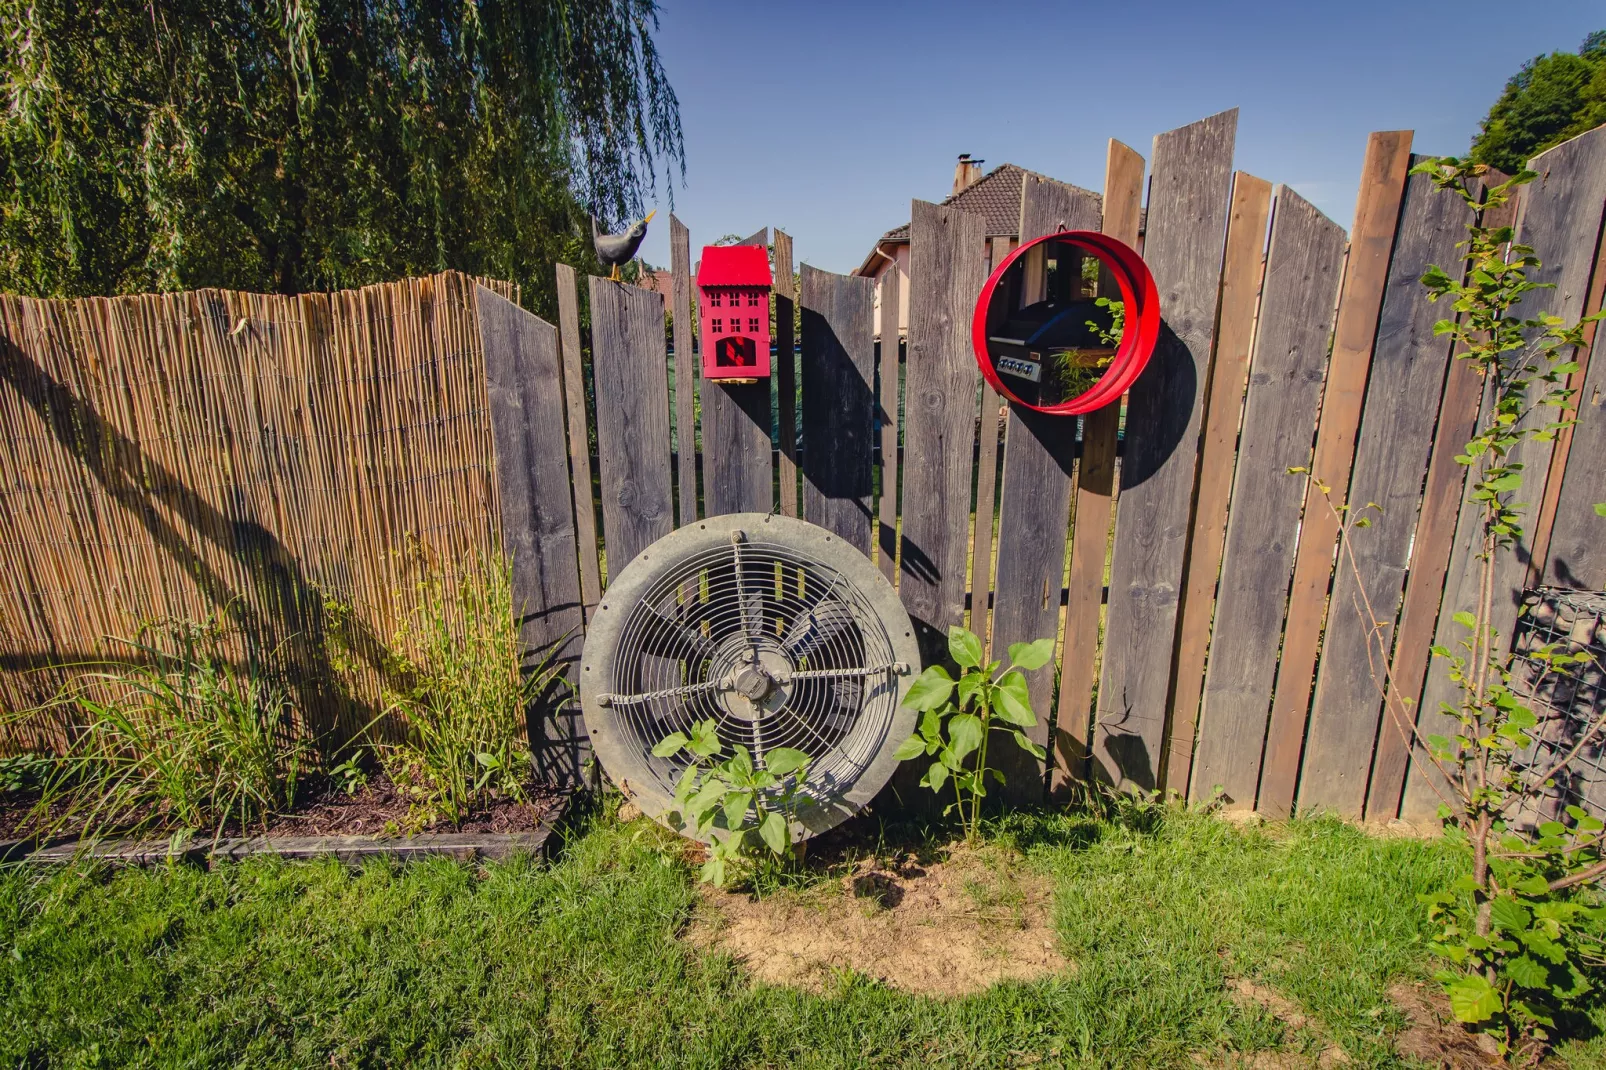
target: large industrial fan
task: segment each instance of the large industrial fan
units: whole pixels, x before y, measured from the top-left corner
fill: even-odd
[[[685,751],[667,758],[652,753],[663,739],[712,720],[725,747],[745,746],[758,766],[774,748],[800,749],[810,757],[809,771],[794,813],[793,840],[824,831],[862,809],[886,782],[897,764],[893,751],[913,732],[915,714],[900,703],[920,664],[914,629],[892,586],[858,550],[823,528],[783,516],[747,513],[719,516],[681,528],[645,549],[612,581],[588,631],[580,676],[584,717],[596,754],[612,780],[648,815],[672,826],[676,786],[692,757]]]

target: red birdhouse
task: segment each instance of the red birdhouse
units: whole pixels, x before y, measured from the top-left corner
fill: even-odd
[[[770,376],[770,295],[772,277],[766,248],[760,245],[704,246],[697,276],[703,374],[706,379],[721,380],[759,379]]]

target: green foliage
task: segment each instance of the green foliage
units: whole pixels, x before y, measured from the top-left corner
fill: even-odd
[[[1578,53],[1556,52],[1527,61],[1507,85],[1482,121],[1479,134],[1473,140],[1469,156],[1472,162],[1490,165],[1512,175],[1521,170],[1534,155],[1606,122],[1606,31],[1596,31],[1585,40]]]
[[[298,731],[284,690],[256,665],[239,668],[222,653],[223,624],[215,616],[204,623],[174,622],[135,639],[115,641],[128,650],[132,663],[82,675],[59,701],[73,708],[76,735],[45,779],[35,825],[44,835],[80,828],[86,839],[110,832],[138,832],[154,827],[180,831],[209,829],[218,836],[230,819],[247,828],[292,805],[304,770],[313,762],[312,750]]]
[[[502,560],[471,564],[453,582],[438,574],[428,576],[417,585],[417,601],[392,642],[395,675],[405,683],[390,695],[386,712],[400,718],[405,730],[404,742],[373,745],[392,778],[412,799],[412,822],[421,826],[444,820],[455,825],[496,796],[524,799],[531,772],[527,709],[553,682],[561,667],[548,656],[532,668],[527,667],[512,599],[510,567]]]
[[[713,719],[696,723],[689,734],[676,731],[653,747],[653,755],[667,759],[686,752],[692,758],[676,785],[676,810],[670,812],[684,830],[709,841],[708,856],[700,872],[701,880],[722,888],[731,875],[731,866],[743,857],[754,857],[753,832],[773,860],[785,860],[792,845],[792,827],[807,779],[810,756],[795,748],[783,747],[769,748],[755,758],[743,745],[733,745],[729,757],[717,761],[725,751]]]
[[[0,112],[0,289],[47,297],[216,286],[280,292],[346,287],[450,268],[517,281],[536,310],[552,315],[552,261],[593,264],[585,205],[607,222],[638,214],[658,172],[684,160],[677,105],[652,40],[658,17],[653,0],[419,3],[414,0],[288,0],[263,5],[190,0],[157,4],[120,0],[87,6],[67,0],[0,1],[0,78],[7,106]]]
[[[0,793],[20,793],[38,788],[47,780],[54,765],[53,760],[47,756],[30,752],[0,758]]]
[[[1442,708],[1446,732],[1421,735],[1448,836],[1469,851],[1471,874],[1428,899],[1433,919],[1442,926],[1434,946],[1457,968],[1440,974],[1458,1018],[1496,1035],[1503,1053],[1525,1060],[1535,1057],[1554,1026],[1555,1011],[1589,990],[1583,963],[1601,959],[1602,945],[1588,927],[1603,916],[1580,898],[1580,889],[1606,875],[1601,822],[1574,808],[1567,823],[1550,821],[1531,831],[1519,819],[1541,809],[1551,788],[1599,728],[1559,755],[1535,749],[1538,721],[1524,694],[1545,691],[1544,679],[1515,684],[1511,659],[1495,628],[1495,562],[1522,544],[1525,503],[1514,500],[1523,482],[1522,443],[1549,441],[1570,424],[1568,379],[1579,367],[1572,357],[1597,314],[1570,325],[1550,314],[1522,317],[1518,308],[1524,296],[1542,287],[1527,276],[1540,265],[1531,248],[1513,242],[1512,228],[1471,225],[1461,264],[1453,272],[1434,265],[1421,278],[1434,301],[1448,301],[1456,315],[1436,323],[1435,333],[1453,340],[1460,358],[1476,364],[1489,397],[1475,435],[1456,460],[1468,468],[1468,505],[1479,521],[1480,595],[1472,607],[1446,607],[1468,634],[1458,651],[1434,646],[1460,690],[1459,700]],[[1479,211],[1504,205],[1518,186],[1537,177],[1526,170],[1486,190],[1478,180],[1484,168],[1455,159],[1429,159],[1414,169]],[[1546,674],[1592,660],[1553,644],[1524,653]]]
[[[928,666],[911,685],[903,705],[922,713],[917,730],[895,752],[900,761],[928,757],[933,759],[919,783],[938,794],[951,782],[956,801],[945,808],[945,814],[957,809],[968,841],[977,841],[987,779],[1001,786],[1007,782],[1003,772],[987,764],[988,743],[993,732],[1004,732],[1021,748],[1040,760],[1046,757],[1045,749],[1027,737],[1022,730],[1037,725],[1024,672],[1039,670],[1053,658],[1053,638],[1010,645],[1010,667],[1000,672],[1002,661],[983,664],[983,646],[978,636],[956,625],[949,630],[949,653],[963,673],[956,682],[943,665]]]

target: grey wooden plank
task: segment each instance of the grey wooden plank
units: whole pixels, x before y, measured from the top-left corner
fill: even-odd
[[[1301,809],[1318,808],[1358,819],[1363,811],[1381,712],[1381,687],[1393,644],[1395,619],[1403,593],[1436,417],[1452,350],[1447,339],[1434,335],[1433,325],[1447,313],[1419,281],[1426,264],[1452,265],[1473,215],[1461,199],[1437,193],[1426,174],[1408,179],[1379,321],[1347,501],[1370,521],[1370,527],[1352,530],[1336,571],[1300,775],[1298,800]]]
[[[985,222],[982,217],[914,200],[911,215],[911,257],[905,415],[905,462],[902,474],[903,520],[900,559],[900,594],[916,625],[926,662],[947,660],[946,629],[963,622],[968,540],[968,502],[971,493],[979,374],[970,347],[968,325],[983,283]]]
[[[690,263],[689,231],[675,215],[670,215],[671,253],[671,313],[675,358],[675,443],[679,505],[679,526],[689,525],[697,520],[697,458],[696,395],[700,374],[699,362],[694,351],[696,305],[692,298]]]
[[[574,522],[568,490],[569,475],[558,330],[484,287],[475,287],[496,458],[503,547],[511,560],[513,600],[520,617],[522,642],[532,665],[550,657],[568,667],[578,660],[582,639],[583,615]],[[590,745],[568,686],[561,686],[540,697],[532,742],[540,777],[563,787],[581,787]]]
[[[1155,137],[1144,255],[1156,281],[1163,321],[1159,340],[1150,364],[1129,392],[1125,440],[1094,743],[1094,774],[1121,786],[1156,787],[1163,742],[1184,555],[1190,526],[1203,386],[1208,379],[1231,182],[1231,162],[1238,112],[1234,109]]]
[[[900,273],[895,262],[880,280],[881,321],[882,325],[879,346],[879,415],[881,431],[881,481],[878,505],[878,554],[881,571],[890,582],[895,582],[897,573],[897,526],[899,506],[900,367],[901,332],[899,327]]]
[[[574,501],[577,541],[580,548],[580,571],[582,599],[588,620],[599,599],[601,591],[595,505],[590,457],[590,439],[585,400],[586,390],[581,353],[576,272],[570,265],[559,263],[556,267],[564,391],[569,449],[572,497]]]
[[[1531,280],[1555,284],[1554,288],[1531,291],[1519,307],[1524,318],[1550,313],[1570,323],[1582,315],[1606,201],[1606,128],[1598,128],[1541,154],[1528,164],[1540,177],[1524,189],[1515,240],[1531,247],[1543,266],[1528,273]],[[1478,509],[1464,508],[1458,523],[1434,643],[1455,650],[1467,631],[1452,620],[1454,612],[1474,610],[1480,579],[1481,514]],[[1512,636],[1528,568],[1529,550],[1527,534],[1514,551],[1497,555],[1493,578],[1494,624],[1506,644]],[[1531,504],[1523,511],[1530,526],[1548,474],[1551,444],[1529,439],[1514,447],[1506,462],[1523,464],[1522,481],[1511,500]],[[1424,734],[1448,734],[1453,721],[1440,712],[1442,703],[1454,703],[1460,694],[1442,658],[1431,663],[1419,708],[1419,727]],[[1575,552],[1573,531],[1586,532],[1589,517],[1578,517],[1579,506],[1591,507],[1566,494],[1567,502],[1560,502],[1550,541],[1552,563],[1545,574],[1558,574]],[[1440,800],[1424,777],[1409,778],[1401,814],[1407,821],[1431,818]],[[1598,464],[1598,456],[1581,450],[1576,429],[1570,455]],[[1554,410],[1546,408],[1530,417],[1534,420],[1549,420]]]
[[[1077,442],[1075,417],[1051,416],[1011,402],[1008,411],[1000,497],[997,576],[994,588],[993,631],[994,657],[1004,657],[1010,644],[1058,636],[1069,533],[1072,482]],[[1021,243],[1063,230],[1099,230],[1102,220],[1102,199],[1096,194],[1028,172],[1023,178],[1019,231]],[[1007,779],[1004,795],[1013,803],[1041,801],[1046,791],[1046,765],[1016,747],[1005,745],[995,752]],[[1027,674],[1032,706],[1039,716],[1037,726],[1025,732],[1031,740],[1048,748],[1055,675],[1052,666]]]
[[[1216,619],[1207,665],[1193,781],[1201,798],[1220,785],[1232,804],[1253,807],[1305,491],[1303,480],[1286,473],[1289,466],[1309,465],[1346,242],[1344,230],[1285,187],[1276,196],[1257,334],[1252,358],[1219,583]]]
[[[829,529],[867,555],[870,551],[873,464],[874,368],[873,315],[874,281],[867,278],[831,274],[806,265],[801,266],[802,422],[807,449],[802,458],[803,519]]]
[[[773,258],[775,282],[775,356],[772,373],[776,388],[777,478],[780,511],[784,515],[798,517],[797,384],[795,356],[796,322],[796,290],[793,272],[792,238],[778,228],[774,235]]]
[[[607,570],[609,577],[617,576],[635,555],[673,528],[667,374],[662,296],[648,290],[593,277],[589,279],[599,456]]]

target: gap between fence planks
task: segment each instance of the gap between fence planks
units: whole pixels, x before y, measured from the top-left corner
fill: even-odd
[[[895,259],[881,277],[880,286],[881,328],[879,356],[879,403],[881,427],[881,479],[878,506],[878,553],[879,567],[890,583],[897,580],[897,539],[899,507],[898,457],[899,453],[900,319],[900,273]]]
[[[775,284],[775,343],[776,423],[779,439],[777,455],[777,476],[780,512],[785,516],[798,517],[797,397],[796,356],[794,343],[796,322],[792,238],[777,228],[774,235],[773,257]]]
[[[1453,264],[1473,214],[1459,198],[1436,190],[1427,174],[1408,178],[1380,315],[1348,492],[1355,519],[1365,518],[1368,527],[1351,529],[1339,551],[1306,739],[1298,796],[1300,809],[1319,809],[1358,819],[1363,812],[1382,702],[1381,684],[1394,646],[1394,625],[1402,596],[1434,426],[1451,355],[1449,340],[1434,333],[1434,324],[1447,313],[1420,282],[1421,264]]]
[[[925,663],[947,662],[947,628],[963,623],[969,512],[977,399],[978,375],[966,328],[983,283],[981,249],[986,236],[982,217],[914,200],[911,212],[910,318],[906,380],[906,458],[902,478],[903,511],[899,592],[919,632]]]
[[[701,375],[694,349],[696,325],[690,268],[689,231],[675,215],[670,215],[671,258],[671,315],[675,355],[675,445],[677,462],[679,526],[689,525],[697,521],[699,439],[696,421],[696,398]]]
[[[873,279],[836,275],[804,264],[801,268],[802,353],[802,416],[804,439],[811,445],[802,458],[804,520],[828,529],[868,556],[870,549],[873,460],[872,434],[874,405]]]
[[[1542,266],[1529,272],[1530,281],[1555,285],[1526,294],[1522,307],[1525,318],[1549,313],[1571,324],[1581,316],[1589,289],[1606,198],[1606,128],[1597,128],[1535,157],[1528,165],[1541,176],[1524,189],[1515,241],[1532,247]],[[1454,650],[1466,631],[1452,620],[1455,611],[1475,610],[1480,576],[1481,520],[1477,509],[1464,508],[1458,521],[1434,643]],[[1528,567],[1525,541],[1515,552],[1503,552],[1495,558],[1492,624],[1504,644],[1509,645],[1516,623]],[[1448,667],[1441,659],[1430,664],[1419,708],[1419,726],[1424,735],[1440,733],[1454,737],[1454,721],[1440,712],[1442,703],[1455,703],[1459,689],[1449,678]],[[1551,444],[1528,438],[1508,453],[1505,464],[1522,464],[1522,483],[1511,495],[1516,502],[1541,503],[1545,492],[1543,481],[1550,469]],[[1440,800],[1429,779],[1413,778],[1407,782],[1400,816],[1411,822],[1432,816]],[[1524,424],[1551,421],[1551,409],[1529,415]],[[1569,495],[1564,483],[1560,502],[1567,503]],[[1483,407],[1491,403],[1485,389]]]
[[[1162,328],[1150,365],[1130,390],[1121,474],[1121,505],[1117,517],[1094,746],[1095,776],[1119,787],[1156,788],[1159,784],[1179,598],[1195,482],[1202,395],[1210,367],[1232,172],[1231,163],[1238,114],[1235,108],[1156,137],[1144,252],[1161,300]]]
[[[1371,133],[1363,163],[1360,191],[1337,315],[1311,473],[1335,489],[1333,506],[1343,505],[1370,360],[1410,158],[1410,130]],[[1321,494],[1311,485],[1305,495],[1289,608],[1264,750],[1256,808],[1270,816],[1287,817],[1292,811],[1301,751],[1337,533],[1336,520]]]
[[[1193,792],[1202,799],[1221,786],[1230,807],[1253,809],[1289,584],[1294,565],[1304,481],[1287,468],[1308,465],[1345,253],[1345,232],[1290,189],[1281,186],[1276,195],[1261,303],[1243,417],[1243,429],[1224,544],[1217,612],[1221,625],[1212,633],[1202,699],[1202,727]]]
[[[1063,795],[1072,783],[1084,779],[1089,758],[1090,722],[1104,592],[1106,558],[1110,537],[1118,430],[1122,403],[1118,400],[1081,418],[1081,445],[1074,499],[1074,532],[1072,537],[1058,703],[1056,711],[1050,790],[1057,798]],[[1145,163],[1141,154],[1112,138],[1108,144],[1101,231],[1134,248],[1139,244]]]
[[[1014,643],[1057,638],[1061,613],[1060,592],[1065,570],[1073,471],[1077,448],[1075,417],[1047,415],[1012,402],[1008,410],[999,516],[998,559],[993,629],[995,648],[1001,653]],[[1099,195],[1034,174],[1024,174],[1018,227],[1021,244],[1064,230],[1096,230],[1103,215]],[[1014,745],[999,747],[996,762],[1008,780],[1001,791],[1011,803],[1041,802],[1046,785],[1044,764]],[[1025,734],[1039,745],[1048,746],[1054,683],[1052,671],[1026,673],[1032,708],[1045,713]],[[973,609],[984,604],[986,587],[978,581]],[[976,558],[978,577],[986,577],[981,557]],[[986,524],[991,528],[991,500],[987,501]],[[984,410],[982,428],[988,432],[988,414]],[[978,531],[984,520],[978,503]]]
[[[607,573],[611,581],[639,552],[674,529],[670,464],[670,428],[662,296],[652,291],[591,276],[589,280],[602,508],[607,544]]]
[[[1408,767],[1409,731],[1416,721],[1416,707],[1402,708],[1397,696],[1417,697],[1421,694],[1455,528],[1463,496],[1467,469],[1455,459],[1474,432],[1483,381],[1474,364],[1455,356],[1451,358],[1439,408],[1420,514],[1411,543],[1409,566],[1390,678],[1395,699],[1384,698],[1381,724],[1368,787],[1365,813],[1367,820],[1388,821],[1397,815]],[[1516,200],[1483,213],[1483,224],[1496,227],[1514,224]],[[1507,177],[1493,171],[1484,181],[1498,183]]]
[[[563,370],[557,329],[487,289],[478,286],[476,298],[496,456],[503,549],[511,561],[514,611],[520,624],[521,644],[531,665],[554,658],[567,676],[580,655],[584,619],[576,551],[576,528],[567,490],[572,485],[565,444]],[[563,789],[583,787],[590,741],[570,694],[574,681],[569,680],[538,697],[532,744],[538,778]]]
[[[1251,351],[1266,261],[1266,235],[1271,206],[1272,184],[1241,171],[1235,172],[1224,259],[1221,303],[1212,376],[1207,395],[1195,512],[1184,583],[1176,675],[1164,761],[1165,784],[1183,794],[1189,792],[1196,729],[1203,689],[1205,663],[1221,565]]]
[[[565,401],[572,498],[575,514],[575,533],[578,543],[581,592],[585,616],[588,623],[600,598],[601,586],[598,556],[598,538],[585,399],[586,393],[581,354],[576,273],[571,266],[560,263],[555,266],[562,353],[562,378]]]

